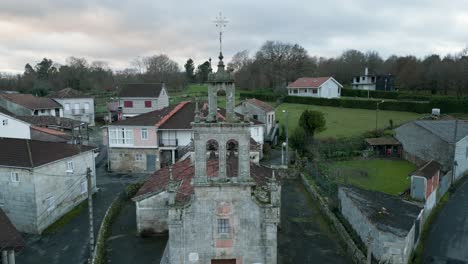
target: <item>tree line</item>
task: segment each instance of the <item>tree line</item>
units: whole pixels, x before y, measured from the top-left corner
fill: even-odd
[[[459,53],[443,56],[432,54],[420,59],[414,56],[399,56],[393,55],[385,59],[374,51],[363,52],[356,50],[347,50],[337,57],[328,58],[309,55],[307,50],[298,44],[275,41],[266,41],[252,56],[247,49],[234,54],[231,61],[227,64],[227,68],[234,73],[237,88],[249,90],[272,89],[284,93],[286,85],[300,77],[332,76],[345,86],[350,84],[354,76],[362,75],[366,66],[374,74],[394,74],[397,89],[413,92],[420,92],[435,94],[465,96],[468,92],[468,48]],[[143,57],[138,57],[131,61],[126,69],[114,71],[106,62],[100,61],[88,62],[85,58],[69,57],[63,65],[46,58],[35,64],[26,63],[24,72],[16,75],[0,73],[0,89],[27,92],[39,95],[45,95],[52,91],[70,87],[83,91],[104,91],[113,90],[126,83],[147,82],[165,82],[171,91],[181,91],[190,83],[205,83],[212,70],[211,59],[203,61],[197,65],[193,59],[189,58],[182,68],[173,60],[164,54]]]

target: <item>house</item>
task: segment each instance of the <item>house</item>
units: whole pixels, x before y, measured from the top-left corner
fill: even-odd
[[[58,142],[65,142],[72,143],[72,137],[66,133],[61,131],[33,125],[21,119],[14,115],[10,112],[1,107],[0,108],[0,138],[10,138],[29,139],[45,141]]]
[[[0,207],[20,232],[38,234],[85,199],[87,195],[87,187],[86,172],[89,167],[91,171],[92,186],[94,191],[96,181],[94,153],[94,147],[23,139],[0,138],[0,149],[9,151],[0,151]]]
[[[264,136],[265,140],[270,142],[276,144],[278,133],[278,125],[276,121],[275,114],[275,109],[270,105],[258,99],[253,98],[251,99],[246,99],[244,102],[237,106],[235,108],[236,113],[243,114],[247,113],[250,118],[255,120],[259,120],[261,122],[265,124],[264,132]]]
[[[411,197],[416,200],[425,201],[430,200],[431,195],[434,194],[432,199],[434,200],[433,202],[435,205],[435,196],[439,183],[441,165],[437,162],[432,160],[422,166],[411,174]]]
[[[408,160],[418,165],[422,165],[431,160],[437,161],[442,166],[441,171],[446,172],[454,169],[453,178],[455,181],[468,171],[468,121],[460,120],[416,120],[402,125],[395,130],[395,138],[403,145],[403,157]]]
[[[196,107],[196,103],[187,101],[181,103],[123,120],[112,123],[107,126],[103,134],[105,144],[109,143],[108,154],[109,168],[113,171],[120,171],[124,172],[129,171],[138,172],[147,171],[152,172],[160,168],[174,163],[183,157],[189,152],[193,152],[193,132],[192,123],[195,117]],[[252,119],[250,128],[252,140],[257,143],[252,145],[252,159],[258,162],[262,154],[264,124],[257,120]],[[221,120],[225,119],[226,113],[225,109],[219,108],[217,119]],[[207,115],[207,103],[199,108],[202,115]],[[242,115],[236,113],[237,119],[243,119]]]
[[[168,231],[169,237],[163,257],[163,263],[173,264],[186,263],[227,263],[231,264],[250,263],[277,264],[277,229],[280,218],[281,187],[272,170],[266,167],[251,163],[249,158],[250,122],[235,118],[234,105],[234,85],[232,76],[225,72],[221,55],[217,73],[209,77],[209,96],[208,117],[202,120],[198,108],[192,127],[194,134],[194,152],[193,159],[188,158],[158,171],[145,182],[132,200],[136,202],[137,229],[143,234]],[[225,89],[227,103],[225,119],[217,120],[217,91]]]
[[[29,94],[0,94],[0,106],[17,115],[22,116],[46,116],[63,117],[63,109],[61,105],[52,99],[44,97],[39,97]]]
[[[398,197],[379,192],[367,190],[349,186],[339,186],[338,195],[341,213],[358,235],[366,244],[370,242],[371,251],[374,257],[381,263],[407,264],[412,252],[416,246],[419,238],[420,230],[420,225],[417,223],[421,213],[422,208],[414,203],[402,200]]]
[[[94,126],[95,122],[95,117],[94,100],[91,96],[87,96],[83,94],[83,93],[72,88],[65,88],[54,93],[48,96],[63,106],[63,115],[64,117],[88,123],[90,126]]]
[[[376,138],[366,138],[365,141],[369,148],[373,151],[376,156],[387,157],[401,157],[401,154],[402,150],[400,142],[398,142],[395,138],[391,137],[380,137]]]
[[[375,90],[380,91],[395,91],[395,80],[394,76],[390,74],[386,75],[370,75],[366,66],[364,75],[354,77],[352,83],[352,89],[364,90],[373,91]]]
[[[132,117],[141,114],[156,110],[161,109],[169,105],[169,97],[166,89],[164,83],[148,83],[144,84],[140,83],[138,84],[127,84],[123,86],[120,90],[118,97],[119,97],[119,106],[122,110],[122,116],[124,119],[128,117]]]
[[[0,243],[1,263],[6,264],[15,264],[15,252],[18,252],[24,248],[25,243],[21,235],[0,207]],[[0,192],[0,197],[2,194]]]
[[[287,87],[288,95],[291,96],[311,97],[328,98],[339,98],[341,95],[341,89],[344,87],[332,77],[302,77],[291,83]]]

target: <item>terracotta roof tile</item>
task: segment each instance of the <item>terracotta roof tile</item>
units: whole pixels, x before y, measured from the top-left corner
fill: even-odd
[[[298,79],[292,83],[288,85],[288,88],[310,88],[308,87],[317,88],[321,86],[321,85],[331,78],[333,78],[328,76],[329,77],[313,77],[315,78],[307,77],[303,77]]]
[[[2,209],[0,207],[0,249],[12,249],[16,251],[18,251],[25,247],[25,243],[21,235],[16,229]]]
[[[0,94],[0,97],[17,104],[27,108],[31,110],[42,109],[61,108],[61,105],[57,103],[57,102],[50,98],[42,97],[37,97],[31,94]]]
[[[246,102],[258,107],[259,108],[266,112],[269,112],[274,111],[274,108],[270,105],[269,104],[255,98],[251,98],[253,99],[247,99]]]
[[[173,179],[179,183],[176,197],[176,201],[182,203],[190,199],[190,197],[193,193],[193,188],[191,182],[195,172],[194,165],[188,157],[187,159],[175,163],[172,167],[172,171]],[[157,171],[152,176],[151,175],[133,198],[137,200],[146,198],[165,190],[170,182],[169,168],[165,167]],[[256,184],[261,186],[266,185],[267,181],[272,175],[272,169],[254,163],[250,163],[250,170],[252,179],[256,182]],[[228,177],[236,177],[238,169],[237,162],[237,158],[228,158],[227,161],[226,171]],[[207,161],[207,177],[216,177],[218,174],[218,159],[211,159]]]

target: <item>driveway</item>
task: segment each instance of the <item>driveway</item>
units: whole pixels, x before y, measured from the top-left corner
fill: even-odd
[[[428,234],[427,241],[424,247],[423,258],[423,263],[452,264],[457,264],[468,263],[468,180],[464,178],[464,181],[457,189],[450,199],[441,210],[434,221]]]

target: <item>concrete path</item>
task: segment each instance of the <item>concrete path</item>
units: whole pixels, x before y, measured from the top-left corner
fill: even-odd
[[[468,263],[468,179],[464,181],[441,210],[434,221],[428,234],[423,254],[423,263],[446,264],[457,264]]]
[[[314,263],[352,263],[344,254],[344,252],[339,244],[337,236],[331,231],[330,227],[326,221],[322,216],[315,202],[307,192],[302,184],[297,180],[285,182],[282,188],[281,228],[278,238],[278,263],[285,264],[294,264],[299,263],[303,264]]]

